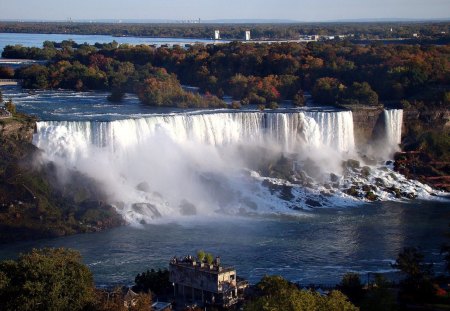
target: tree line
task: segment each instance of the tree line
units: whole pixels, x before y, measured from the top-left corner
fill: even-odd
[[[299,107],[305,103],[304,92],[310,92],[315,102],[324,105],[353,105],[376,106],[380,104],[396,105],[405,108],[449,107],[450,95],[448,84],[450,80],[450,46],[383,44],[359,45],[347,41],[325,42],[264,44],[234,42],[227,44],[169,48],[144,45],[119,45],[115,42],[95,45],[80,44],[67,40],[60,43],[46,41],[42,48],[16,46],[6,46],[2,54],[4,58],[29,58],[49,61],[44,65],[36,64],[16,70],[14,77],[25,80],[23,86],[27,88],[65,88],[79,90],[111,90],[111,100],[120,100],[125,92],[137,93],[142,102],[155,105],[190,107],[223,107],[224,103],[220,99],[227,94],[241,105],[252,104],[264,106],[274,106],[284,100],[290,100]],[[182,84],[199,87],[204,96],[187,92],[182,88]],[[0,77],[11,77],[11,73],[4,73],[5,69],[0,69]]]
[[[221,38],[229,40],[236,39],[243,39],[245,30],[251,30],[252,38],[259,40],[298,39],[300,35],[321,35],[326,36],[348,34],[353,34],[355,40],[390,38],[411,38],[415,34],[419,34],[422,38],[433,39],[445,39],[448,43],[450,27],[448,22],[385,22],[305,23],[244,23],[240,24],[222,23],[200,23],[196,24],[170,23],[98,23],[76,22],[12,22],[2,21],[0,25],[0,32],[7,33],[40,33],[98,35],[156,37],[199,38],[212,38],[216,29],[220,30]]]

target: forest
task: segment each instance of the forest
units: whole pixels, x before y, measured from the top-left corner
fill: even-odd
[[[220,30],[221,38],[226,40],[243,39],[245,30],[251,30],[252,38],[259,40],[298,39],[299,35],[335,35],[352,34],[354,40],[370,40],[400,38],[413,38],[413,34],[420,34],[421,40],[429,40],[448,43],[450,27],[448,22],[383,22],[351,22],[307,23],[238,23],[176,23],[111,23],[71,22],[13,22],[1,21],[0,26],[0,33],[30,33],[79,34],[123,36],[158,37],[197,38],[207,39],[212,38],[215,30]]]
[[[162,106],[195,107],[224,107],[225,103],[220,99],[226,96],[232,96],[234,109],[249,104],[263,108],[274,108],[287,99],[297,106],[305,105],[305,92],[311,93],[314,102],[321,105],[354,106],[381,106],[422,109],[447,107],[450,103],[450,92],[448,82],[450,78],[450,45],[429,45],[385,44],[378,43],[363,45],[338,40],[323,42],[266,44],[234,42],[215,45],[194,45],[188,48],[176,46],[172,48],[143,45],[120,45],[115,42],[95,45],[81,44],[68,40],[60,43],[45,41],[42,48],[16,46],[6,46],[2,54],[3,58],[25,58],[47,61],[42,64],[36,64],[18,69],[14,72],[9,68],[0,68],[0,78],[22,78],[24,88],[62,88],[78,90],[107,90],[111,92],[110,100],[120,101],[126,93],[136,93],[144,104]],[[197,86],[201,93],[186,92],[181,85]]]

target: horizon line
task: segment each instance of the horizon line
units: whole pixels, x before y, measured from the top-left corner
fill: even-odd
[[[137,19],[129,18],[125,19],[113,18],[85,19],[63,19],[59,20],[53,19],[0,19],[0,22],[39,23],[100,23],[123,24],[133,23],[146,24],[272,24],[304,24],[337,23],[366,23],[389,22],[399,23],[404,22],[450,22],[450,17],[445,18],[367,18],[345,19],[320,20],[310,21],[305,21],[286,19],[206,19],[204,20],[200,18],[194,19]]]

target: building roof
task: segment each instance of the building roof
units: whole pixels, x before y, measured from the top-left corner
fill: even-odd
[[[193,257],[188,256],[182,259],[179,259],[175,257],[170,261],[170,266],[176,266],[181,267],[187,269],[199,270],[203,272],[214,274],[219,274],[237,270],[233,267],[226,267],[222,266],[219,264],[214,264],[210,265],[206,263],[204,263],[202,267],[201,263],[196,261]],[[210,268],[212,265],[212,269]]]

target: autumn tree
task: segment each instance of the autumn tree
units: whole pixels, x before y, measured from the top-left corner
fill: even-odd
[[[73,250],[58,248],[60,249],[51,249],[47,248],[38,250],[34,249],[29,253],[20,255],[17,261],[9,260],[0,263],[0,300],[5,310],[81,310],[93,304],[94,290],[92,273],[81,261],[81,257],[79,253]]]
[[[10,79],[14,78],[14,69],[13,69],[10,67],[4,66],[0,66],[0,78],[3,79]]]
[[[315,84],[313,88],[312,94],[315,102],[322,105],[333,105],[337,104],[345,89],[345,87],[338,79],[330,77],[324,77],[318,79]]]
[[[244,311],[279,310],[289,310],[294,311],[313,310],[322,311],[359,310],[352,303],[348,301],[347,297],[338,291],[333,291],[327,296],[322,296],[316,292],[305,290],[300,290],[293,284],[279,276],[265,276],[256,286],[259,293],[255,299],[247,302],[244,306]]]
[[[341,101],[345,104],[358,105],[374,106],[378,104],[378,96],[376,92],[372,90],[371,86],[366,82],[361,83],[355,82],[351,86],[346,89],[342,97],[343,97]]]

